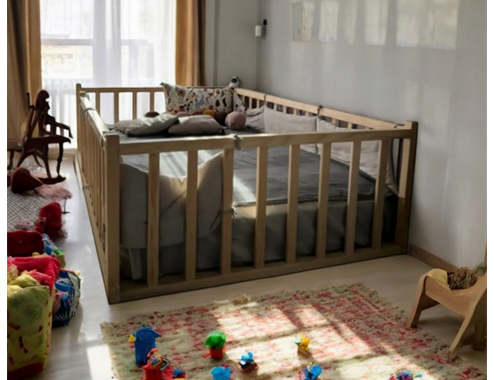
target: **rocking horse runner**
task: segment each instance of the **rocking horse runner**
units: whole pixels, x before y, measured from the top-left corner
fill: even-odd
[[[50,108],[48,102],[49,95],[47,91],[42,90],[37,93],[34,105],[31,106],[28,93],[28,100],[29,114],[24,129],[23,138],[19,141],[16,139],[8,139],[7,149],[10,154],[10,159],[8,169],[13,168],[13,159],[15,152],[19,152],[21,155],[16,167],[19,167],[27,157],[32,156],[38,165],[42,166],[38,160],[39,157],[42,160],[47,173],[48,178],[39,178],[44,184],[51,184],[63,181],[65,178],[60,175],[60,168],[63,157],[63,144],[66,142],[70,143],[72,136],[70,127],[64,124],[57,122],[54,117],[48,114]],[[57,177],[53,178],[51,174],[48,162],[49,144],[59,144],[59,154],[57,160]],[[38,127],[38,132],[37,136],[33,136],[36,127]],[[68,131],[69,137],[64,135],[64,131]],[[61,130],[57,134],[57,128]],[[45,127],[49,125],[49,130]]]

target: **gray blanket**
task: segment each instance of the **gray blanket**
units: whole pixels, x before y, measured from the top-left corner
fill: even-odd
[[[187,166],[187,152],[173,152],[160,154],[160,246],[167,246],[182,243],[185,239],[186,176]],[[148,170],[147,155],[124,156],[121,166],[122,171],[121,198],[121,244],[127,248],[145,248],[147,244],[147,190]],[[219,150],[199,151],[198,210],[198,238],[206,236],[218,225],[221,210],[222,157]],[[252,205],[256,203],[256,170],[257,158],[256,149],[235,150],[234,161],[234,189],[233,200],[236,207]],[[273,147],[268,149],[268,168],[267,205],[287,203],[289,147]],[[300,155],[299,202],[316,201],[318,196],[319,170],[320,155],[301,150]],[[332,160],[330,166],[329,201],[347,200],[349,166]],[[372,200],[374,196],[375,180],[361,171],[359,178],[358,200]],[[393,195],[390,190],[387,195]]]
[[[184,264],[186,190],[187,152],[174,152],[160,154],[160,210],[160,273],[182,273]],[[144,278],[146,270],[147,222],[147,156],[123,156],[121,184],[121,235],[123,272],[135,279]],[[215,268],[219,265],[222,176],[222,157],[219,151],[199,151],[198,210],[198,247],[197,256],[198,270]],[[256,170],[257,158],[256,149],[235,151],[234,168],[234,201],[236,208],[236,215],[233,221],[233,233],[232,264],[251,263],[255,222],[256,183]],[[284,253],[289,152],[287,147],[274,147],[268,149],[267,233],[270,237],[266,243],[266,262],[283,259]],[[314,249],[319,175],[319,155],[301,150],[300,158],[299,199],[297,255],[311,255]],[[327,236],[327,251],[340,250],[344,244],[346,205],[349,169],[347,165],[331,160],[330,170]],[[375,180],[361,171],[359,178],[356,235],[356,245],[363,246],[368,244],[371,230]],[[396,196],[389,190],[386,197],[383,237],[393,237]]]

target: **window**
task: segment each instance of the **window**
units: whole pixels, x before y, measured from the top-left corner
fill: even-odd
[[[91,1],[69,0],[40,0],[43,87],[50,93],[51,112],[58,120],[70,126],[76,134],[76,109],[75,88],[77,83],[87,86],[157,86],[163,81],[175,83],[175,50],[176,0],[95,0]],[[111,110],[105,120],[108,124],[113,122]],[[151,110],[150,105],[141,104],[140,109]],[[102,112],[105,105],[102,98]],[[71,146],[76,144],[75,138]],[[122,109],[126,104],[121,104]]]

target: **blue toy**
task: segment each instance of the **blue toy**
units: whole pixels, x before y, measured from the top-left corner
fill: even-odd
[[[135,333],[135,340],[134,342],[135,346],[135,350],[136,364],[140,367],[147,364],[147,358],[148,354],[152,349],[156,348],[156,338],[162,336],[150,327],[142,328]]]
[[[252,352],[248,352],[247,354],[241,356],[239,363],[241,371],[244,372],[249,372],[255,369],[257,369],[258,366],[254,359],[254,356]]]
[[[211,372],[211,374],[213,378],[213,380],[230,380],[231,368],[227,366],[219,366],[214,368]]]
[[[318,365],[312,365],[312,363],[309,363],[306,368],[304,368],[302,372],[303,376],[302,379],[305,380],[314,380],[318,379],[320,374],[322,373],[322,368]],[[301,378],[301,376],[298,377]]]

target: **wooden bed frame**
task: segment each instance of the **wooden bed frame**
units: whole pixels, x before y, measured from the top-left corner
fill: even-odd
[[[132,116],[137,117],[137,93],[148,94],[152,110],[156,93],[164,97],[162,88],[84,88],[77,84],[78,151],[77,160],[108,299],[112,303],[257,279],[398,254],[406,252],[418,125],[411,121],[399,124],[285,99],[245,89],[236,89],[237,94],[250,106],[257,107],[264,105],[289,113],[325,117],[340,125],[346,126],[348,130],[328,132],[244,135],[240,140],[232,136],[195,137],[161,140],[120,141],[119,136],[111,131],[100,116],[101,93],[113,93],[114,115],[115,122],[119,121],[119,94],[132,93]],[[120,275],[120,156],[146,154],[149,162],[147,257],[147,281],[121,280]],[[187,180],[185,271],[184,275],[170,275],[159,278],[159,205],[159,153],[175,151],[188,151]],[[222,236],[220,268],[216,271],[196,272],[198,150],[217,149],[223,150],[222,217]],[[231,267],[233,171],[235,149],[257,148],[257,196],[253,265],[242,267]],[[287,209],[287,233],[285,261],[265,264],[267,171],[268,147],[289,145],[289,177]],[[320,161],[316,249],[314,256],[296,257],[300,145],[323,144]],[[329,179],[331,144],[337,142],[352,142],[346,222],[345,251],[327,253],[325,249],[328,196],[328,186],[323,186]],[[372,244],[369,248],[355,249],[355,235],[361,142],[380,140],[379,161],[372,229]],[[399,165],[399,197],[395,241],[391,243],[381,243],[385,194],[386,188],[385,181],[389,147],[394,138],[400,140]],[[88,94],[95,94],[95,107],[89,99]],[[358,125],[366,127],[358,130],[351,128]]]

